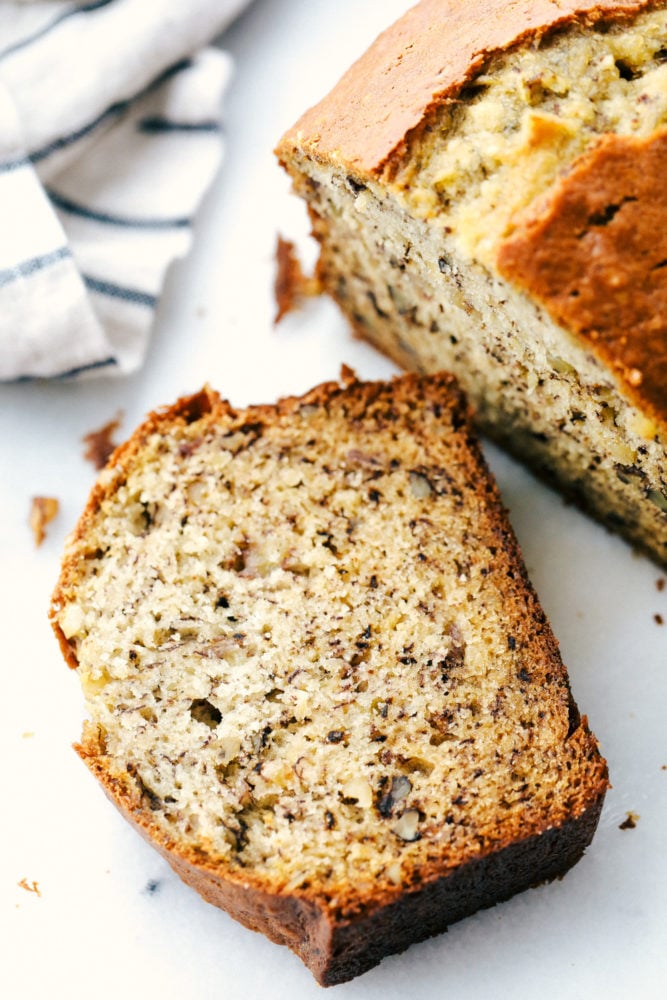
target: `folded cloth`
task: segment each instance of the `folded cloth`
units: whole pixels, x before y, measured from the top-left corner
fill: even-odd
[[[98,0],[94,2],[0,2],[0,380],[65,376],[94,371],[130,372],[140,367],[169,263],[189,250],[195,213],[222,160],[221,104],[231,67],[230,56],[208,44],[250,0]]]

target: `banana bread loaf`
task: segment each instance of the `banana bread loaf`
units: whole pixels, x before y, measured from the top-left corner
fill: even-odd
[[[467,405],[450,376],[405,376],[390,383],[326,383],[302,397],[237,411],[208,389],[150,417],[111,458],[67,547],[50,615],[66,658],[79,673],[90,714],[78,752],[117,806],[205,898],[298,953],[323,985],[342,982],[471,912],[562,873],[578,860],[593,835],[607,786],[606,765],[572,698],[556,642],[528,580],[514,536],[470,428]]]
[[[408,369],[453,371],[474,405],[480,427],[604,522],[667,566],[667,186],[667,3],[648,0],[536,0],[528,5],[498,0],[422,0],[378,40],[323,101],[311,110],[281,139],[277,152],[309,206],[314,234],[320,242],[319,279],[347,315],[355,330]]]

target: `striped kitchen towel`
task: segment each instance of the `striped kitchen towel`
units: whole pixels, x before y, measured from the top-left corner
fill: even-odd
[[[0,2],[0,381],[66,376],[93,371],[131,372],[141,366],[168,264],[189,251],[195,213],[219,166],[222,152],[221,102],[230,71],[230,57],[208,44],[250,0],[100,0],[84,3],[49,0]]]

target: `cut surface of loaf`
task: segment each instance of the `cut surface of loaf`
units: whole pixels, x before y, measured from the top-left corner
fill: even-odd
[[[594,833],[607,785],[607,771],[595,739],[575,706],[555,639],[525,572],[520,552],[471,428],[467,404],[450,376],[404,376],[390,383],[334,382],[271,406],[235,410],[209,389],[152,415],[111,458],[67,547],[50,615],[65,656],[80,676],[89,715],[78,752],[122,812],[151,840],[189,884],[244,923],[295,950],[324,985],[342,982],[477,909],[565,871],[578,860]]]
[[[538,2],[523,6],[499,0],[468,4],[455,0],[423,0],[382,36],[321,103],[310,110],[281,140],[277,152],[309,206],[315,235],[320,243],[319,276],[324,288],[338,301],[357,332],[407,368],[427,372],[444,369],[454,372],[474,405],[480,426],[604,522],[667,566],[667,189],[663,181],[667,156],[667,5],[663,2]]]

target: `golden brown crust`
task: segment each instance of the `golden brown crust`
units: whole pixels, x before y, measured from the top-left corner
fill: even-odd
[[[667,128],[647,138],[610,135],[603,136],[543,198],[516,221],[514,233],[499,246],[497,265],[502,275],[547,308],[554,320],[589,341],[596,355],[608,364],[635,403],[667,426],[667,194],[664,178],[667,155]]]
[[[295,146],[302,146],[316,159],[333,159],[354,173],[379,175],[389,160],[403,152],[413,130],[422,127],[433,108],[445,100],[453,100],[469,80],[483,69],[490,56],[578,20],[590,23],[632,16],[657,4],[655,0],[581,2],[577,0],[478,0],[474,4],[461,0],[423,0],[385,31],[348,71],[329,95],[311,109],[283,136],[276,153],[286,162]]]

